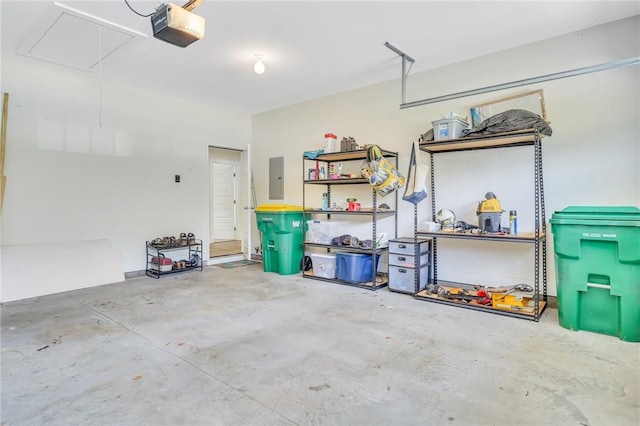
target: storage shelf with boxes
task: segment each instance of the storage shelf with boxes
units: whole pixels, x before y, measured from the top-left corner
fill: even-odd
[[[526,129],[516,131],[485,135],[476,135],[431,142],[425,140],[419,144],[421,150],[430,154],[432,175],[431,184],[431,221],[437,221],[436,197],[436,166],[435,155],[442,153],[461,153],[466,152],[470,155],[477,150],[522,147],[531,147],[533,155],[532,165],[534,170],[532,189],[533,232],[514,235],[505,235],[489,232],[482,234],[461,232],[431,229],[424,231],[416,228],[415,237],[432,237],[433,257],[432,278],[427,286],[415,294],[416,299],[474,309],[529,320],[538,321],[547,304],[546,222],[545,213],[542,158],[542,136],[537,129]],[[528,244],[532,245],[532,276],[526,279],[526,291],[516,289],[516,285],[512,285],[505,289],[488,283],[455,282],[443,279],[438,274],[438,258],[446,247],[440,239],[454,239],[471,246],[465,242],[494,242]]]
[[[386,196],[383,203],[378,204],[378,196],[368,180],[360,177],[359,171],[368,154],[366,150],[324,153],[312,156],[303,153],[302,169],[303,175],[303,212],[305,217],[306,235],[303,243],[305,258],[303,262],[303,277],[353,286],[374,290],[386,286],[388,281],[386,263],[380,261],[382,255],[386,255],[389,238],[394,238],[397,234],[397,216],[396,211],[398,203],[397,191]],[[323,169],[333,171],[326,179],[317,179],[314,171]],[[397,153],[381,150],[382,154],[397,166]]]

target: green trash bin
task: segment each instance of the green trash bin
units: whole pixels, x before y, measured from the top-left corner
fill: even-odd
[[[282,204],[264,204],[256,208],[257,227],[262,234],[263,268],[265,272],[276,272],[282,275],[288,275],[300,272],[300,266],[303,255],[304,230],[303,211],[302,207]]]
[[[556,270],[559,321],[561,326],[573,330],[585,330],[619,337],[623,341],[640,342],[640,210],[636,207],[584,207],[572,206],[553,214],[550,221],[553,234]]]

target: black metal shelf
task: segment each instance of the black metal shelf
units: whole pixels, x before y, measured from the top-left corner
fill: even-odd
[[[356,247],[346,246],[341,246],[325,244],[309,242],[304,241],[303,244],[306,247],[313,247],[322,248],[327,250],[327,252],[332,251],[340,251],[353,253],[374,254],[380,254],[384,253],[388,251],[388,247],[383,247],[372,249],[368,249]]]
[[[307,176],[306,161],[321,162],[327,165],[332,162],[344,162],[367,159],[367,150],[359,150],[333,153],[321,154],[311,158],[303,155],[302,162],[303,192],[302,190],[304,219],[319,215],[326,215],[329,221],[332,215],[357,216],[370,216],[372,225],[372,240],[376,242],[377,230],[377,221],[382,218],[394,217],[394,238],[397,237],[398,225],[397,221],[398,191],[394,191],[393,196],[389,195],[386,197],[395,200],[391,210],[382,210],[378,208],[378,197],[375,191],[371,187],[372,199],[372,208],[353,211],[338,209],[331,210],[311,209],[306,207],[306,185],[323,185],[327,187],[328,205],[331,205],[331,186],[370,184],[368,179],[360,177],[355,178],[325,179],[310,180]],[[367,249],[352,247],[333,246],[308,242],[304,242],[302,247],[313,247],[322,248],[329,252],[334,250],[353,253],[367,254],[373,256],[379,255],[388,251],[388,247]],[[303,271],[302,276],[306,278],[352,286],[373,290],[381,288],[387,285],[388,279],[381,283],[376,282],[372,283],[352,283],[333,278],[318,277]],[[385,150],[381,150],[383,156],[391,161],[395,160],[395,167],[398,168],[398,153]],[[379,277],[377,270],[378,262],[372,262],[372,277]]]
[[[543,232],[536,236],[534,232],[529,234],[507,235],[490,233],[484,234],[459,233],[438,231],[440,232],[430,232],[417,230],[416,235],[420,236],[429,237],[444,238],[470,240],[491,241],[510,242],[531,243],[535,244],[539,240],[546,238]]]
[[[308,179],[304,181],[304,184],[316,184],[325,185],[329,184],[334,185],[341,185],[350,184],[348,185],[357,184],[369,184],[369,180],[362,178],[341,178],[339,179],[316,179],[310,180]]]
[[[160,276],[173,274],[178,273],[186,272],[190,270],[202,270],[202,266],[201,264],[198,266],[186,266],[185,268],[177,269],[173,269],[169,271],[160,271],[153,269],[148,269],[147,272],[147,276],[149,276],[153,278],[159,278]]]
[[[540,136],[535,129],[528,129],[519,131],[500,133],[487,136],[475,136],[445,140],[444,141],[424,142],[420,143],[420,149],[431,154],[436,153],[463,151],[486,149],[505,148],[521,146],[530,146],[539,143]]]
[[[325,214],[329,215],[336,214],[342,215],[365,216],[370,216],[374,214],[381,216],[392,216],[397,214],[396,210],[376,210],[378,211],[368,210],[353,211],[338,209],[333,210],[331,209],[327,210],[317,209],[305,209],[305,212],[309,214]]]
[[[355,283],[334,278],[328,278],[316,276],[307,272],[303,272],[302,276],[305,278],[321,281],[329,282],[352,287],[356,287],[371,290],[377,290],[384,287],[388,286],[388,280],[386,276],[377,274],[375,281],[359,283]]]
[[[520,312],[483,305],[473,301],[451,298],[445,298],[432,293],[427,289],[420,291],[416,288],[415,299],[473,309],[513,317],[532,320],[537,322],[547,305],[546,223],[544,197],[541,134],[535,128],[491,135],[466,137],[435,142],[424,142],[419,145],[421,151],[429,152],[430,158],[431,186],[431,205],[432,221],[436,220],[436,193],[434,156],[439,153],[457,152],[528,146],[533,147],[534,183],[534,232],[515,235],[458,233],[441,231],[435,232],[421,231],[417,229],[417,220],[414,220],[414,235],[433,237],[433,280],[430,284],[433,290],[434,286],[471,286],[464,283],[455,283],[438,280],[437,260],[438,250],[438,239],[442,238],[481,241],[497,241],[507,243],[518,243],[533,244],[534,250],[533,306],[530,312]],[[414,218],[418,212],[414,210]]]
[[[419,292],[415,295],[417,299],[453,306],[474,310],[488,312],[500,315],[523,319],[532,320],[536,321],[542,313],[546,307],[547,300],[538,300],[538,302],[532,310],[532,312],[522,312],[500,309],[489,306],[479,304],[472,302],[466,302],[447,299],[430,293],[426,289]],[[452,287],[463,287],[468,286],[470,284],[447,281],[440,281],[440,285],[446,285]],[[539,299],[541,295],[537,295],[538,299]],[[432,285],[435,283],[431,283],[428,285]]]
[[[312,158],[307,157],[303,156],[304,159],[309,160],[316,160],[324,162],[344,161],[357,160],[363,160],[367,158],[367,149],[359,149],[361,150],[347,151],[338,152],[332,153],[326,153],[320,154]],[[382,154],[385,158],[397,158],[399,153],[385,150],[381,150]]]
[[[178,246],[160,247],[154,246],[151,242],[147,241],[146,244],[147,262],[146,267],[146,275],[150,277],[158,279],[160,276],[167,275],[195,270],[202,271],[203,269],[203,257],[202,240],[195,240],[195,242],[184,246]],[[191,265],[178,269],[172,269],[168,271],[161,271],[159,261],[156,269],[152,260],[153,257],[160,257],[166,252],[176,252],[182,250],[187,250],[188,254],[187,258],[190,260],[193,254],[197,255],[199,259],[197,265]]]

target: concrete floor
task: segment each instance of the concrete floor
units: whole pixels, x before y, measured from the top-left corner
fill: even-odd
[[[144,276],[120,283],[4,304],[1,316],[2,380],[1,413],[2,425],[316,425],[639,425],[640,345],[589,332],[573,332],[558,326],[556,309],[547,309],[539,323],[420,301],[383,289],[375,292],[313,280],[262,272],[261,264],[231,269],[208,267],[201,273],[192,272],[153,279]]]

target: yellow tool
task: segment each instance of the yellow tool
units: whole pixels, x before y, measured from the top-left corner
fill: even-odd
[[[500,201],[498,200],[493,192],[488,192],[485,196],[485,200],[480,201],[477,208],[476,213],[478,217],[478,227],[484,231],[492,233],[501,232],[501,213],[503,212]]]
[[[498,200],[493,192],[488,192],[485,196],[485,200],[480,201],[476,213],[478,215],[481,213],[499,213],[503,212],[500,201]]]
[[[517,292],[513,292],[509,294],[497,293],[492,293],[492,307],[497,309],[520,312],[532,313],[534,310],[535,302],[531,293]]]

